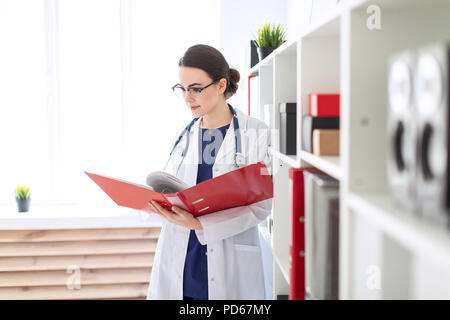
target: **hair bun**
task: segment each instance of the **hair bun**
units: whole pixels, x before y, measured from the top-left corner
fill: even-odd
[[[240,80],[240,72],[233,68],[229,68],[228,75],[229,83],[228,83],[226,91],[225,90],[226,98],[227,98],[231,97],[237,91],[238,87],[238,83]]]

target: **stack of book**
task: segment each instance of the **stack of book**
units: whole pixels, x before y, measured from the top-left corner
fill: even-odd
[[[302,117],[302,148],[303,150],[319,156],[335,156],[339,155],[339,127],[340,105],[340,94],[309,94],[309,114]]]
[[[339,296],[338,292],[339,290],[339,182],[331,177],[322,172],[304,171],[304,209],[305,231],[305,299],[337,300]]]
[[[310,167],[290,168],[289,172],[290,186],[291,212],[290,219],[291,233],[289,242],[290,254],[290,285],[289,300],[317,299],[332,300],[339,298],[338,292],[339,284],[339,182],[316,168]]]

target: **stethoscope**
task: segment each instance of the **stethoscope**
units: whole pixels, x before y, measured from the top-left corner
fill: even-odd
[[[240,133],[238,120],[236,111],[234,109],[230,104],[227,104],[233,116],[233,122],[235,137],[235,148],[236,150],[234,158],[234,165],[238,168],[245,165],[245,158],[242,153],[241,137]],[[189,137],[190,137],[189,133],[191,128],[194,124],[199,118],[197,117],[192,120],[186,127],[182,132],[176,141],[170,153],[169,158],[166,163],[163,170],[164,172],[170,159],[176,147],[181,140],[184,134],[187,133],[187,140],[183,151],[181,155],[182,159],[178,165],[177,172],[179,168],[187,153],[189,145]]]

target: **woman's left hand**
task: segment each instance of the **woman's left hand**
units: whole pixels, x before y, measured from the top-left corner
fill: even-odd
[[[193,216],[190,212],[175,206],[172,206],[172,211],[165,209],[156,202],[154,201],[150,201],[149,204],[156,212],[158,214],[164,218],[168,221],[190,229],[196,230],[203,229],[203,228],[199,220]]]

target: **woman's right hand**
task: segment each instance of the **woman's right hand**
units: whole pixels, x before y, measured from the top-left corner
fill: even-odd
[[[165,219],[170,222],[187,228],[192,230],[196,230],[203,229],[203,227],[198,219],[193,216],[190,212],[180,208],[176,206],[172,206],[171,211],[164,208],[155,201],[152,201],[148,203],[151,208],[158,214]]]

